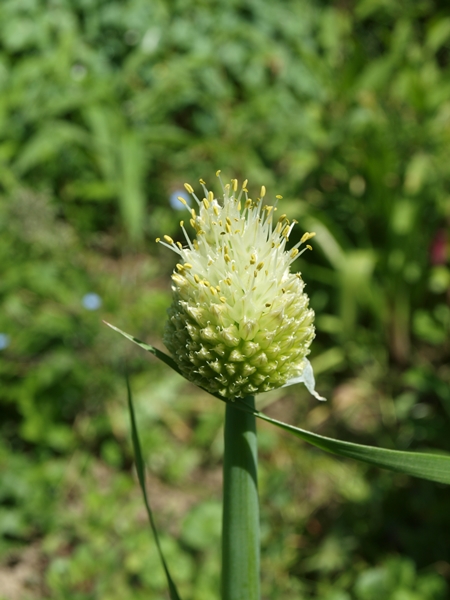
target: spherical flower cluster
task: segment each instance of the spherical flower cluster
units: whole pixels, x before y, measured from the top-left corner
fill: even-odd
[[[295,222],[290,223],[285,214],[275,219],[276,206],[264,204],[265,188],[261,188],[260,197],[254,200],[248,197],[247,181],[238,189],[237,179],[223,186],[223,200],[219,201],[200,179],[205,197],[200,201],[189,184],[184,185],[195,201],[198,208],[190,208],[184,198],[179,198],[190,213],[190,223],[197,236],[192,241],[182,222],[181,226],[187,245],[175,242],[167,235],[157,241],[169,247],[181,257],[172,276],[173,299],[164,336],[165,343],[185,377],[205,389],[228,399],[244,397],[301,381],[316,395],[311,367],[306,357],[314,337],[313,314],[300,273],[290,273],[290,265],[301,253],[298,248],[315,234],[305,233],[299,243],[286,251],[286,244]]]

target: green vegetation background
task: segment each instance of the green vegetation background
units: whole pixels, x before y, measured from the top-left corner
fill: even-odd
[[[133,469],[123,372],[128,364],[150,477],[150,496],[174,576],[185,599],[209,600],[218,596],[223,405],[199,391],[103,326],[103,318],[160,348],[174,257],[153,240],[163,233],[178,239],[181,214],[169,205],[170,195],[202,177],[213,187],[217,168],[227,177],[248,178],[254,194],[265,183],[269,196],[284,195],[280,210],[299,221],[296,235],[315,230],[314,251],[298,260],[317,319],[317,336],[311,356],[325,404],[318,404],[300,385],[258,398],[269,414],[320,433],[385,447],[450,451],[450,268],[450,11],[446,2],[435,0],[360,0],[336,2],[243,0],[3,0],[0,4],[0,482],[0,599],[5,600],[158,600],[166,597],[164,578],[148,528]],[[263,599],[380,600],[445,600],[450,594],[450,496],[446,487],[329,457],[264,424],[260,425]],[[103,300],[97,311],[85,309],[81,300],[90,292]]]

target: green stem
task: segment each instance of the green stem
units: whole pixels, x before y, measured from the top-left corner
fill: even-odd
[[[222,600],[260,600],[260,556],[259,511],[257,479],[257,451],[256,420],[254,415],[246,413],[238,409],[231,403],[227,403],[225,421],[225,441],[223,471],[223,512],[222,545]],[[254,409],[254,397],[247,397],[245,402]]]

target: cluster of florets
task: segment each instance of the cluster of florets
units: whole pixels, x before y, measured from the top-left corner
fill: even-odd
[[[300,241],[288,251],[286,245],[295,222],[290,223],[285,214],[274,220],[276,206],[263,203],[266,191],[262,186],[260,196],[255,201],[248,197],[247,181],[238,189],[238,182],[235,178],[231,183],[223,186],[223,200],[219,201],[205,186],[205,182],[200,180],[205,195],[200,201],[189,184],[184,185],[196,202],[197,209],[189,207],[185,199],[179,198],[190,212],[190,223],[197,235],[192,241],[182,220],[181,225],[187,245],[175,242],[168,236],[157,240],[175,251],[181,257],[172,276],[173,299],[163,340],[185,377],[207,390],[227,398],[243,397],[280,387],[300,378],[308,362],[306,358],[314,335],[314,313],[304,292],[304,283],[299,273],[290,273],[290,265],[302,252],[298,248],[312,237],[314,233],[305,233]]]

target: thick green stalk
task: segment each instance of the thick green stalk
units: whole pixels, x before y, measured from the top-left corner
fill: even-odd
[[[255,416],[241,411],[231,403],[227,403],[225,421],[225,441],[223,471],[223,517],[222,540],[222,600],[260,600],[260,555],[259,510],[257,480],[257,444]],[[245,402],[254,409],[254,397],[247,397]]]

